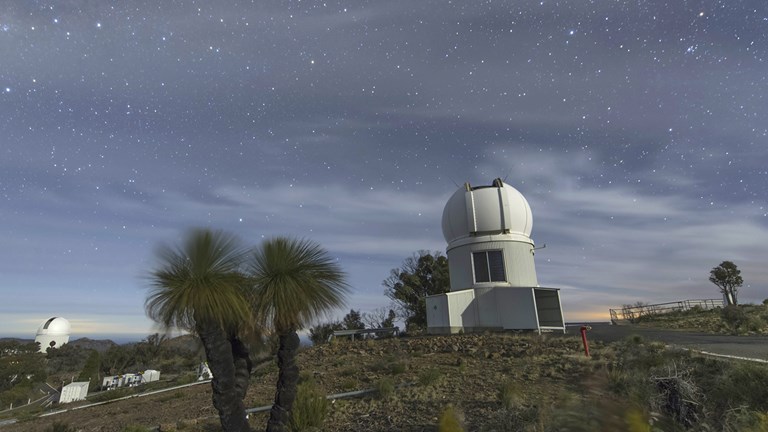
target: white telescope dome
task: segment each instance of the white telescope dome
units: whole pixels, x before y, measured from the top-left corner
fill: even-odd
[[[69,335],[71,328],[69,321],[64,318],[58,317],[52,317],[47,320],[41,324],[37,332],[37,335]]]
[[[69,342],[71,326],[68,320],[60,317],[51,317],[41,324],[37,331],[35,342],[39,344],[40,352],[45,352],[50,347],[57,348]]]
[[[532,214],[530,206],[522,194],[517,189],[497,178],[490,186],[484,186],[472,187],[467,183],[453,194],[445,206],[442,218],[442,230],[445,239],[449,244],[457,240],[471,236],[501,234],[511,234],[529,239],[532,229]]]

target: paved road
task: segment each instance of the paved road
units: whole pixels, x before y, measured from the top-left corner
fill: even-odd
[[[741,336],[715,335],[696,332],[645,328],[632,326],[616,326],[605,324],[592,325],[592,330],[588,332],[588,338],[610,342],[620,340],[633,335],[639,335],[648,339],[661,341],[675,346],[718,354],[759,359],[768,361],[768,336]],[[578,332],[578,327],[574,328],[570,327],[569,332]]]

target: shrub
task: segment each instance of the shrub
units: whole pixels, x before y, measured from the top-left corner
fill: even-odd
[[[74,427],[73,427],[66,423],[62,422],[54,421],[54,422],[50,428],[46,429],[46,432],[75,432],[78,430]]]
[[[724,321],[730,326],[734,329],[738,329],[743,324],[747,317],[746,312],[742,308],[737,305],[728,305],[721,310],[721,316]]]
[[[391,364],[389,369],[392,374],[395,375],[403,373],[406,371],[406,367],[405,363],[400,362],[396,362]]]
[[[394,393],[395,387],[393,380],[390,378],[383,378],[377,382],[376,386],[377,394],[380,399],[388,399],[392,397]]]
[[[313,380],[307,380],[298,384],[297,391],[297,395],[291,412],[290,429],[296,432],[309,430],[313,428],[320,428],[326,417],[329,403],[326,397],[317,387]]]
[[[417,379],[419,384],[425,386],[429,386],[435,384],[441,378],[442,374],[438,369],[433,368],[429,368],[420,372]]]
[[[502,384],[500,386],[498,390],[498,397],[503,408],[507,410],[511,410],[520,405],[523,399],[520,388],[517,382],[509,380]]]
[[[179,375],[175,380],[175,384],[180,385],[189,384],[197,381],[197,374],[195,373],[186,373]]]
[[[150,430],[149,429],[143,426],[137,425],[128,425],[122,429],[122,432],[147,432]]]
[[[464,432],[459,412],[451,405],[450,405],[444,409],[439,418],[438,429],[439,432]]]

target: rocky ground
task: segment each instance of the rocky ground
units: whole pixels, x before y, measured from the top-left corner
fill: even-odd
[[[484,334],[337,342],[301,351],[299,361],[304,379],[312,379],[324,393],[333,394],[373,388],[385,390],[355,398],[335,400],[330,406],[323,430],[336,431],[437,431],[438,416],[450,405],[454,407],[468,430],[555,430],[558,423],[577,421],[598,406],[620,423],[624,410],[605,407],[622,405],[605,391],[601,345],[592,346],[593,358],[585,358],[579,337],[575,335],[548,335]],[[199,431],[220,430],[212,404],[210,385],[205,384],[144,397],[131,399],[20,422],[0,429],[4,432],[53,430],[54,421],[79,431],[113,431],[178,430]],[[246,402],[247,407],[267,405],[273,399],[277,368],[268,362],[255,372]],[[264,429],[267,413],[251,415],[253,430]]]

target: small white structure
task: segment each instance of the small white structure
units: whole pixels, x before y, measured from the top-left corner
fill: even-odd
[[[125,387],[131,387],[139,385],[142,381],[142,377],[140,374],[129,373],[125,374],[105,377],[103,379],[101,388],[104,390],[111,390],[116,388]]]
[[[426,297],[428,332],[432,334],[482,331],[487,330],[565,330],[558,289],[539,287],[534,264],[534,244],[530,236],[532,229],[532,213],[529,204],[520,192],[497,178],[490,186],[471,187],[468,183],[454,193],[445,206],[442,219],[442,231],[448,244],[447,251],[451,286],[449,293]]]
[[[49,347],[58,348],[69,342],[69,339],[71,327],[69,321],[60,317],[51,317],[40,325],[35,338],[35,342],[39,344],[39,351],[45,353]]]
[[[155,381],[158,381],[160,378],[160,371],[154,370],[146,370],[141,374],[142,376],[142,381],[143,383],[147,383]]]
[[[148,370],[141,373],[128,373],[119,375],[104,377],[103,379],[101,388],[105,390],[110,390],[122,387],[132,387],[159,380],[160,376],[160,372],[156,370]]]
[[[198,368],[198,379],[196,380],[201,381],[208,380],[213,378],[213,374],[208,365],[207,362],[201,362]]]
[[[62,387],[62,390],[59,399],[59,403],[68,403],[81,400],[85,400],[88,393],[89,387],[89,382],[86,381],[82,382],[73,382]]]

